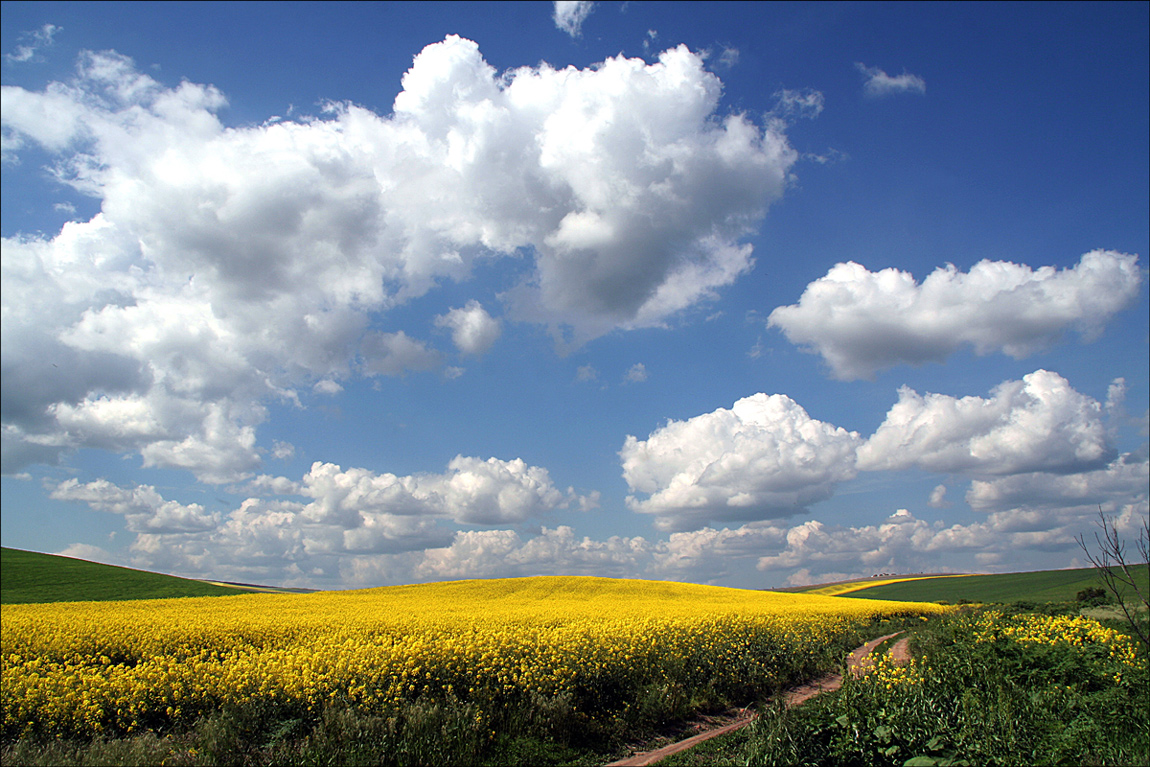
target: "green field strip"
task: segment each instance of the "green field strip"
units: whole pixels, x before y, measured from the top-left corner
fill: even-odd
[[[1025,601],[1042,602],[1075,600],[1079,592],[1089,587],[1104,587],[1101,579],[1093,568],[1060,570],[968,576],[961,578],[940,577],[878,585],[841,594],[847,598],[906,601],[955,602],[966,600],[973,602],[1008,602]],[[1150,569],[1145,565],[1138,565],[1131,569],[1141,584],[1144,594],[1150,592]]]
[[[92,562],[74,558],[6,548],[0,549],[0,604],[19,604],[82,601],[112,601],[200,596],[232,596],[238,593],[237,589],[179,577]]]

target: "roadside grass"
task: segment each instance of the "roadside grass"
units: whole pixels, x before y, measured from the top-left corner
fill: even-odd
[[[691,749],[674,754],[658,762],[661,767],[714,767],[718,765],[734,765],[743,763],[745,752],[750,742],[750,726],[703,742]]]
[[[198,596],[223,596],[244,593],[237,589],[178,577],[91,562],[85,560],[13,549],[4,547],[0,552],[0,604],[21,604],[72,601],[113,601]]]
[[[912,640],[916,662],[900,670],[880,662],[873,672],[857,680],[848,678],[839,692],[821,696],[794,710],[771,707],[749,728],[743,754],[727,762],[756,765],[866,765],[875,767],[994,764],[1054,764],[1142,765],[1150,762],[1150,722],[1145,715],[1150,686],[1145,651],[1129,638],[1112,642],[1113,634],[1074,615],[1054,616],[984,610],[967,610],[930,620]]]
[[[844,598],[877,599],[881,600],[947,602],[953,604],[963,601],[981,603],[1027,601],[1036,603],[1073,601],[1079,592],[1089,588],[1099,588],[1103,585],[1094,568],[1059,570],[919,579],[866,587],[843,594]],[[1131,567],[1133,575],[1142,583],[1145,593],[1150,590],[1150,567],[1144,564]]]

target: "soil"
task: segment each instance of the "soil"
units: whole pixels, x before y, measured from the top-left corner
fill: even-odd
[[[610,763],[607,767],[639,767],[653,764],[671,755],[688,749],[706,740],[735,731],[751,723],[756,715],[747,709],[740,709],[721,717],[707,717],[694,725],[705,727],[703,731],[689,737],[654,750],[638,753],[624,759]],[[830,674],[785,692],[783,698],[787,707],[797,706],[821,693],[839,689],[843,681],[842,674]],[[897,636],[901,631],[874,639],[852,651],[848,659],[848,669],[857,674],[872,663],[871,654],[880,643]],[[892,646],[890,654],[897,664],[909,661],[908,639],[904,637]]]

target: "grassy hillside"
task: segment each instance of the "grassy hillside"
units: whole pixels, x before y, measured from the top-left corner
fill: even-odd
[[[943,577],[914,580],[875,586],[850,592],[842,597],[907,601],[947,601],[953,603],[962,600],[977,602],[1005,602],[1026,601],[1041,602],[1074,600],[1079,592],[1089,587],[1103,587],[1094,568],[1083,569],[1042,571],[986,575],[974,575],[958,578]],[[1146,565],[1140,565],[1134,570],[1142,583],[1143,593],[1150,591],[1150,571]]]
[[[197,596],[234,595],[241,592],[234,588],[166,575],[101,564],[73,558],[6,548],[0,550],[0,604],[17,604],[74,601],[109,601]]]

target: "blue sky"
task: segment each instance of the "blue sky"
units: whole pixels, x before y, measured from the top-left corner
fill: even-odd
[[[550,573],[655,578],[759,588],[884,572],[993,572],[1083,565],[1075,536],[1092,534],[1100,507],[1131,535],[1148,515],[1148,215],[1148,12],[1146,4],[760,4],[756,3],[76,4],[6,2],[2,7],[3,145],[3,544],[197,577],[329,588]]]

